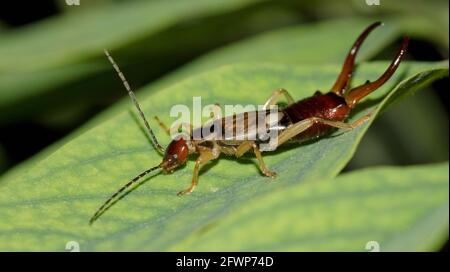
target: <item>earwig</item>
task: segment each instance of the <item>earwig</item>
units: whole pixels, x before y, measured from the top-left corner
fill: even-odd
[[[351,130],[363,124],[370,118],[370,114],[366,115],[352,123],[344,123],[350,112],[359,101],[377,89],[390,79],[399,66],[406,52],[409,41],[409,37],[404,37],[400,48],[392,62],[384,73],[376,80],[372,82],[368,81],[362,85],[349,89],[349,83],[352,77],[356,55],[363,42],[373,29],[381,25],[379,21],[364,29],[349,51],[337,80],[328,92],[323,94],[319,90],[312,96],[296,102],[286,89],[275,90],[265,103],[262,110],[254,113],[268,114],[271,107],[277,104],[280,97],[284,96],[289,104],[283,108],[277,109],[279,117],[277,123],[268,129],[277,132],[277,147],[287,142],[301,142],[323,136],[337,129]],[[219,137],[196,139],[191,136],[202,130],[203,126],[195,129],[191,128],[189,137],[179,137],[172,140],[166,150],[160,145],[144,115],[135,96],[123,74],[109,53],[105,50],[106,55],[118,74],[141,117],[156,149],[164,155],[162,162],[158,165],[146,170],[131,180],[110,197],[95,213],[90,220],[91,224],[109,208],[109,204],[120,199],[120,194],[144,177],[156,170],[161,170],[165,173],[170,173],[187,162],[188,156],[192,154],[198,154],[195,164],[191,184],[188,188],[179,192],[179,196],[193,192],[198,183],[198,178],[200,167],[209,162],[219,158],[221,153],[238,158],[250,151],[254,153],[257,159],[260,170],[265,176],[275,177],[276,173],[268,169],[263,160],[260,140],[238,140],[236,136],[222,140],[215,140],[224,138]],[[255,129],[251,128],[247,121],[248,112],[221,118],[222,129],[221,133],[236,130],[236,120],[244,120],[246,134],[256,133]],[[155,117],[161,127],[170,135],[168,127]]]

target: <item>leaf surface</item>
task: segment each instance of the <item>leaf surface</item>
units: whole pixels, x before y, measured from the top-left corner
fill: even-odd
[[[89,218],[104,200],[133,176],[159,163],[161,158],[153,149],[142,129],[141,123],[130,106],[130,111],[123,112],[75,138],[20,175],[14,175],[0,182],[0,250],[64,250],[66,242],[73,240],[79,242],[83,250],[170,250],[193,233],[228,214],[237,212],[255,198],[262,197],[292,185],[298,185],[311,180],[328,180],[336,176],[351,158],[358,144],[371,122],[347,133],[338,132],[319,141],[299,146],[284,147],[272,153],[264,154],[266,164],[279,175],[273,182],[259,173],[252,155],[239,160],[224,157],[201,170],[199,189],[187,197],[177,197],[176,192],[190,185],[192,163],[170,175],[157,175],[150,178],[107,211],[92,227],[88,225]],[[167,124],[174,120],[168,117],[172,105],[181,104],[192,106],[192,96],[201,96],[203,105],[215,103],[225,104],[262,104],[275,88],[284,87],[297,99],[309,96],[317,89],[325,91],[332,85],[340,69],[340,65],[311,65],[294,67],[273,63],[260,64],[245,64],[224,66],[195,76],[148,96],[141,104],[148,116],[157,115]],[[416,90],[448,74],[448,63],[412,63],[405,62],[390,81],[370,96],[350,118],[350,122],[373,110],[376,105],[383,109]],[[361,84],[367,79],[376,79],[388,65],[386,61],[359,66],[353,85]],[[169,140],[162,131],[158,130],[157,135],[163,144],[167,144]]]

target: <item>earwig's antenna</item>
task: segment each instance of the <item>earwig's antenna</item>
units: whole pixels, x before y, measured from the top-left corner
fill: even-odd
[[[111,203],[111,201],[117,198],[119,194],[143,177],[150,173],[151,172],[160,168],[160,165],[153,167],[143,172],[134,178],[126,184],[123,186],[115,193],[109,198],[107,200],[95,213],[91,218],[89,222],[91,224],[101,216],[107,209],[107,205]]]
[[[164,148],[160,145],[149,124],[147,121],[143,112],[141,109],[136,97],[131,89],[129,84],[126,79],[124,75],[109,53],[105,48],[104,52],[108,59],[111,63],[114,68],[122,81],[125,88],[128,92],[129,96],[130,96],[132,101],[136,107],[140,115],[143,120],[149,134],[150,134],[152,141],[153,144],[156,148],[161,154],[164,154]]]

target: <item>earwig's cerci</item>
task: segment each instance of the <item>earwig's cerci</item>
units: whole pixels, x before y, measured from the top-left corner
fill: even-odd
[[[330,91],[324,94],[318,91],[313,96],[296,102],[286,89],[277,89],[264,104],[263,112],[254,112],[254,114],[269,114],[270,107],[276,104],[280,97],[284,96],[288,103],[286,107],[278,109],[278,118],[276,124],[272,124],[269,129],[276,130],[277,136],[277,147],[288,141],[299,142],[319,137],[329,133],[336,128],[348,130],[354,129],[369,119],[370,115],[366,115],[352,123],[344,123],[350,112],[360,100],[384,84],[391,77],[398,67],[406,51],[410,38],[405,37],[397,54],[387,70],[376,80],[372,82],[368,81],[361,85],[348,90],[349,82],[352,76],[356,54],[364,40],[372,30],[381,25],[380,21],[368,26],[357,39],[348,53],[341,71]],[[191,128],[190,137],[180,137],[171,141],[166,150],[159,144],[123,74],[107,51],[104,51],[122,80],[150,135],[155,148],[164,155],[163,161],[158,165],[143,172],[126,184],[108,199],[96,212],[90,220],[90,223],[94,222],[113,202],[118,200],[121,193],[140,179],[152,171],[160,169],[164,172],[169,173],[185,163],[191,154],[198,154],[194,168],[192,182],[189,188],[179,192],[178,195],[183,195],[192,192],[198,183],[198,176],[200,167],[208,162],[217,159],[221,153],[239,157],[252,150],[258,161],[259,168],[265,176],[273,177],[277,174],[269,170],[265,165],[261,152],[259,140],[239,140],[236,136],[230,139],[217,140],[208,138],[198,139],[192,138],[196,129]],[[255,130],[251,128],[252,124],[245,122],[249,113],[248,112],[222,118],[222,132],[235,129],[236,120],[244,120],[245,128],[245,133],[255,133]],[[155,117],[162,128],[170,135],[169,129]],[[247,139],[251,137],[243,137]]]

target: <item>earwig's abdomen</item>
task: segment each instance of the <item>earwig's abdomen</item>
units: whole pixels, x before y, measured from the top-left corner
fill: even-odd
[[[350,109],[347,105],[344,98],[330,92],[325,94],[317,92],[314,96],[301,100],[290,106],[284,109],[284,111],[292,123],[296,123],[305,119],[313,117],[317,117],[329,120],[338,121],[342,121],[346,119],[349,113]],[[332,131],[334,129],[328,125],[320,124],[316,124],[297,136],[294,140],[299,141],[307,140],[319,137]]]

